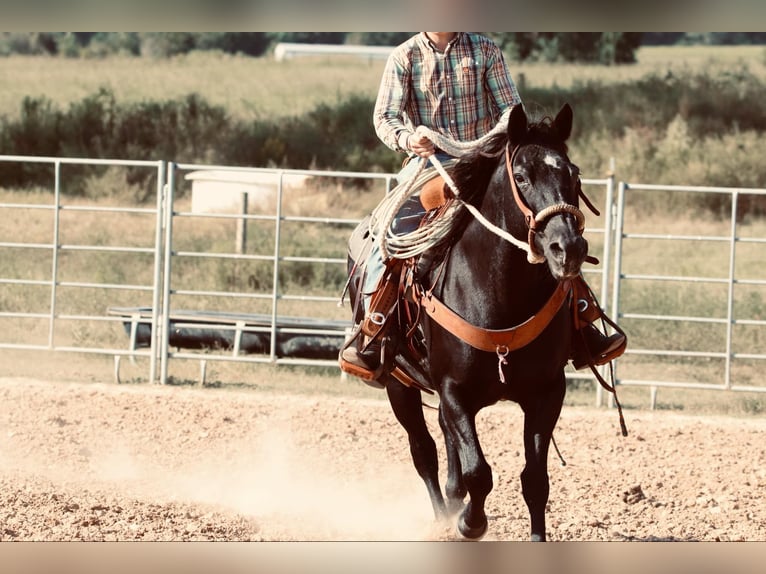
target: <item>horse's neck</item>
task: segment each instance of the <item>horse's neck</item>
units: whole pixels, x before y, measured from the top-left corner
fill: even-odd
[[[448,271],[445,275],[441,296],[446,304],[469,320],[476,321],[488,326],[495,322],[506,325],[510,321],[517,323],[527,319],[531,309],[537,309],[545,302],[555,288],[555,282],[550,275],[545,264],[529,264],[525,252],[488,230],[478,222],[471,222],[450,253]]]
[[[441,288],[436,291],[446,304],[469,320],[476,320],[486,325],[493,322],[523,321],[528,317],[528,310],[538,308],[545,302],[555,288],[556,284],[549,272],[546,264],[530,264],[527,260],[527,253],[487,228],[476,218],[468,216],[463,230],[448,256],[448,264]],[[491,175],[485,179],[472,181],[473,185],[486,191],[474,198],[474,205],[488,221],[526,243],[528,230],[523,215],[515,203],[504,162],[500,161],[495,167]]]
[[[539,280],[536,271],[527,261],[525,252],[481,223],[478,219],[473,218],[468,224],[458,245],[468,262],[472,258],[477,259],[477,264],[471,267],[476,280],[494,283],[492,279],[499,275],[512,278],[512,284],[523,290],[526,284],[533,287]],[[488,190],[477,207],[484,218],[498,228],[512,235],[519,241],[526,242],[528,231],[522,215],[515,205],[515,201],[511,193],[502,193],[505,183],[498,183],[504,177],[496,172],[490,185],[495,191]]]

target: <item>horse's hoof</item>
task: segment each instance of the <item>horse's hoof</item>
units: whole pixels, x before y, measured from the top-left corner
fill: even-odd
[[[465,521],[464,517],[460,516],[457,523],[457,534],[466,540],[477,541],[484,537],[488,530],[488,523],[486,518],[481,525],[474,527],[469,526]]]

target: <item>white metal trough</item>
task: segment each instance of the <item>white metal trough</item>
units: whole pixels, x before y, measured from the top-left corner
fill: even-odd
[[[290,43],[280,43],[275,46],[274,53],[274,57],[276,61],[282,61],[301,56],[356,56],[371,59],[387,59],[394,47],[388,46],[349,45],[331,44]]]
[[[193,213],[245,213],[273,208],[281,178],[283,193],[304,188],[308,176],[293,174],[281,174],[277,172],[263,172],[212,170],[200,170],[188,173],[184,178],[192,183],[192,204],[191,209]]]

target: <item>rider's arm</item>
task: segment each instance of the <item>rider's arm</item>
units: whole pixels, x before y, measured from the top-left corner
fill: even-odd
[[[516,87],[511,77],[502,52],[498,47],[493,45],[493,49],[490,50],[486,61],[485,82],[487,89],[489,103],[493,112],[498,118],[506,110],[514,105],[519,104],[521,100]]]
[[[382,142],[394,151],[403,152],[408,151],[407,138],[414,132],[405,124],[404,117],[410,91],[411,75],[409,62],[402,56],[402,52],[397,50],[389,57],[383,73],[373,114],[373,122],[376,133]]]

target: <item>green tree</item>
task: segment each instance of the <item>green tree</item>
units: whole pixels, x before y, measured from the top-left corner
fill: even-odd
[[[252,56],[261,56],[266,52],[270,45],[271,39],[267,33],[261,32],[208,32],[199,34],[196,40],[196,45],[197,49],[204,50],[216,49],[224,52],[233,54],[240,53]]]
[[[486,34],[514,61],[557,61],[599,63],[603,64],[630,63],[635,62],[635,52],[641,44],[642,34],[625,32],[578,32],[574,33],[544,32],[491,32]]]
[[[606,65],[632,63],[636,61],[636,52],[641,44],[642,38],[640,33],[618,32],[606,32],[601,34],[598,45],[598,62]]]
[[[196,48],[196,34],[187,32],[173,32],[169,33],[148,32],[139,34],[141,44],[141,55],[159,58],[164,58],[187,53]]]
[[[272,39],[276,42],[304,43],[327,44],[343,44],[346,36],[346,32],[281,32],[272,34]]]
[[[57,33],[37,32],[4,32],[0,34],[0,55],[20,54],[29,55],[57,54],[58,50],[56,38]]]

